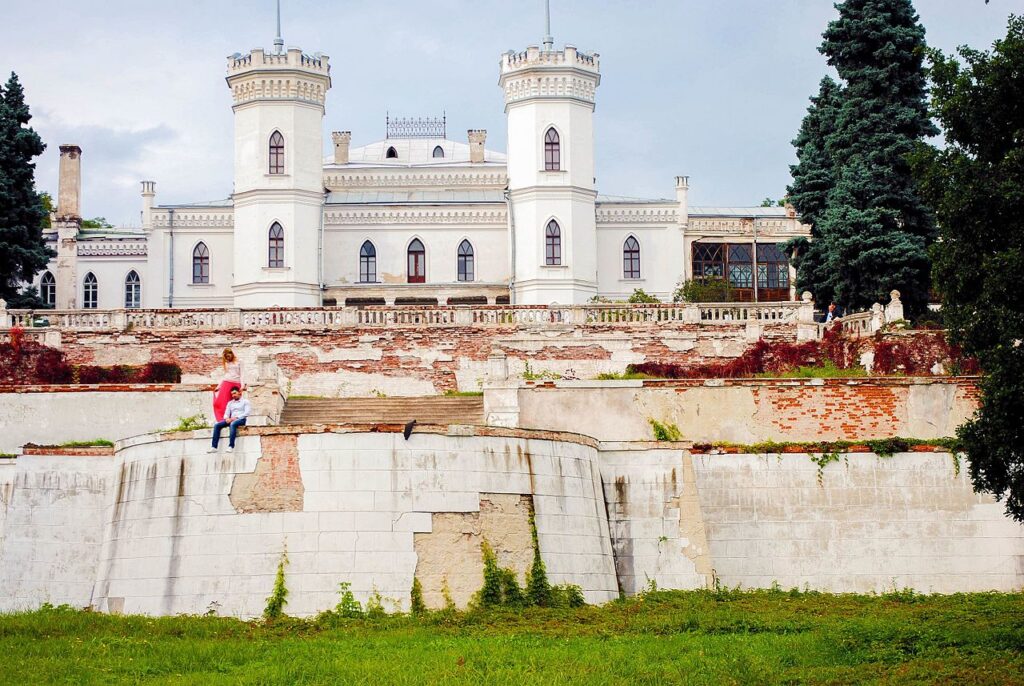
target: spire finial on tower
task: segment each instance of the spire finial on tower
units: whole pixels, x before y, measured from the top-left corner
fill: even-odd
[[[547,52],[553,50],[553,45],[554,41],[551,32],[550,9],[550,0],[545,0],[545,35],[543,40],[544,48]]]
[[[281,30],[281,5],[280,0],[277,0],[277,33],[274,41],[275,51],[278,55],[284,53],[284,43]]]

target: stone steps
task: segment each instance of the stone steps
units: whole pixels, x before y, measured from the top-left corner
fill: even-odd
[[[366,398],[303,398],[289,399],[285,404],[280,423],[292,425],[307,424],[376,423],[403,424],[412,419],[421,424],[482,424],[484,419],[483,398],[479,396],[428,396],[422,397]]]

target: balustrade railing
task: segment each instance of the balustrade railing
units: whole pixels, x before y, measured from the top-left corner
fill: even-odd
[[[725,325],[738,323],[787,324],[811,320],[812,303],[785,302],[780,303],[593,304],[565,306],[443,306],[439,307],[377,306],[362,308],[323,308],[103,310],[0,310],[0,328],[91,330],[163,329],[216,330],[223,329],[325,329],[351,327],[491,327],[665,324]]]

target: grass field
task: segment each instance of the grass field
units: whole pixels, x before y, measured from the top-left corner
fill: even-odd
[[[60,608],[0,617],[0,679],[4,684],[92,683],[313,684],[714,684],[1024,684],[1024,594],[836,596],[812,593],[734,592],[657,592],[627,601],[573,610],[497,611],[347,619],[330,616],[308,621],[284,619],[272,624],[211,617],[115,617]]]

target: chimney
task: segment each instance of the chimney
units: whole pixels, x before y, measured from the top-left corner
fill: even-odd
[[[141,193],[142,197],[142,226],[145,231],[150,231],[152,228],[152,212],[155,196],[155,181],[142,181],[141,184],[142,189]]]
[[[688,225],[689,215],[688,200],[689,180],[689,176],[675,176],[676,186],[676,195],[678,206],[677,223],[683,226]]]
[[[60,218],[80,218],[81,176],[81,148],[76,145],[60,145],[60,152],[57,213]]]
[[[483,163],[485,160],[485,145],[487,134],[486,130],[467,130],[470,149],[470,163]]]
[[[341,132],[333,132],[332,135],[334,146],[334,164],[349,164],[349,152],[351,137],[351,131],[343,131]]]

